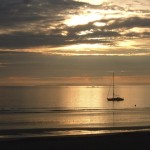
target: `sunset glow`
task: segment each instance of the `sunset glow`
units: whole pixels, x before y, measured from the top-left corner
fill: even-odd
[[[104,1],[108,1],[106,0],[75,0],[75,1],[88,3],[94,5],[99,5],[103,3]]]
[[[99,14],[91,13],[87,14],[89,13],[86,14],[78,15],[73,16],[69,19],[64,22],[69,26],[83,25],[88,23],[91,22],[95,21],[100,19],[100,15]]]
[[[142,54],[149,55],[147,45],[149,45],[149,41],[143,38],[149,38],[149,17],[150,12],[147,8],[149,1],[148,0],[144,0],[142,5],[140,8],[140,1],[134,2],[132,3],[128,0],[122,5],[122,2],[119,0],[115,1],[107,0],[76,0],[71,2],[64,1],[64,4],[68,4],[64,10],[65,11],[56,11],[59,13],[54,13],[55,10],[51,7],[51,4],[55,5],[58,10],[60,9],[58,4],[53,4],[53,2],[49,2],[49,4],[44,2],[39,5],[33,2],[27,5],[30,12],[35,11],[37,15],[36,17],[41,17],[41,19],[34,21],[34,15],[33,17],[33,21],[29,21],[24,24],[22,23],[18,24],[18,28],[11,25],[7,27],[1,26],[0,30],[0,34],[11,40],[6,40],[7,42],[0,43],[2,46],[0,47],[1,51],[9,49],[12,51],[22,51],[47,53],[48,50],[50,54],[56,54],[53,49],[57,50],[58,54],[64,54],[64,47],[68,50],[73,51],[76,55],[80,55],[80,51],[84,51],[89,45],[90,51],[94,54],[107,49],[106,55],[110,54],[115,55],[122,55],[122,54],[126,55],[128,49],[132,50],[136,49],[140,49]],[[10,2],[6,3],[2,5],[9,8]],[[17,8],[23,6],[18,0]],[[145,40],[144,45],[136,44],[135,38],[139,43],[143,43]],[[20,42],[16,42],[17,38],[23,40]],[[27,14],[23,13],[24,17],[28,17]],[[120,54],[118,52],[118,45],[120,49]],[[47,5],[52,9],[47,9]],[[115,53],[114,49],[117,49],[117,53]],[[16,19],[18,16],[16,13]],[[76,51],[75,46],[77,49]]]
[[[30,0],[26,1],[20,0],[6,0],[1,2],[0,8],[1,12],[0,19],[1,19],[0,28],[0,68],[1,74],[0,85],[11,84],[23,85],[27,84],[45,83],[52,84],[48,79],[55,77],[59,80],[63,78],[65,83],[67,78],[78,77],[83,77],[79,80],[90,78],[104,77],[110,75],[110,72],[115,71],[123,78],[124,74],[132,78],[133,76],[144,77],[147,81],[149,83],[148,77],[150,73],[150,57],[149,59],[150,53],[150,12],[149,8],[150,4],[150,0],[137,0],[135,1],[127,0],[123,2],[120,0],[60,0],[60,2],[56,0],[45,0],[41,1],[37,0]],[[137,79],[134,83],[139,83],[138,79]],[[126,70],[123,73],[122,70]],[[138,72],[139,69],[142,72]],[[23,78],[25,82],[22,81]]]

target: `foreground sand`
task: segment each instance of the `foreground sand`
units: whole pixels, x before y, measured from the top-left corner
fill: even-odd
[[[0,149],[3,150],[29,150],[27,149],[35,150],[39,149],[46,150],[60,150],[58,149],[67,150],[65,149],[74,150],[81,150],[79,149],[86,150],[96,150],[94,149],[101,150],[109,150],[107,149],[113,150],[111,149],[118,150],[132,150],[143,149],[141,150],[149,149],[150,143],[150,131],[138,131],[136,132],[116,133],[111,134],[91,135],[73,136],[69,136],[49,137],[37,137],[27,138],[13,139],[1,140],[0,143]]]

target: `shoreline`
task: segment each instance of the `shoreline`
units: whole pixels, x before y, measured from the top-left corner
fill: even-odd
[[[57,137],[61,137],[84,136],[94,136],[114,134],[119,134],[138,132],[149,132],[150,134],[150,126],[128,126],[124,127],[121,126],[117,127],[91,127],[83,127],[77,128],[79,127],[73,128],[37,128],[15,129],[0,129],[0,141],[4,141],[17,139],[32,138],[40,138],[45,137],[50,138]]]
[[[4,148],[3,149],[7,150],[12,149],[10,150],[22,149],[20,150],[29,149],[45,149],[43,150],[52,149],[70,149],[68,150],[77,149],[87,150],[90,149],[92,150],[97,149],[113,149],[130,150],[147,148],[149,146],[150,142],[150,131],[132,131],[130,132],[125,132],[106,134],[86,135],[65,136],[45,137],[26,137],[17,139],[12,139],[1,141],[0,142],[0,146]]]
[[[144,126],[116,126],[112,127],[114,126],[102,127],[75,127],[71,128],[73,127],[68,128],[70,127],[64,128],[20,128],[8,129],[10,128],[6,129],[8,128],[4,129],[0,129],[0,134],[3,132],[7,133],[8,132],[15,131],[13,132],[22,131],[35,131],[33,132],[47,130],[51,131],[66,130],[132,130],[136,129],[134,130],[143,129],[150,129],[150,125],[146,125]]]

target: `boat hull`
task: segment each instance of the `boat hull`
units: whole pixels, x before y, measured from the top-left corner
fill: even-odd
[[[108,101],[123,101],[125,99],[120,97],[115,97],[113,98],[107,98]]]

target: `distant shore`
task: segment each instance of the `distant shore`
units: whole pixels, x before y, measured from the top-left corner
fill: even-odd
[[[72,150],[76,149],[77,150],[81,149],[84,150],[93,150],[97,149],[102,150],[100,149],[108,150],[106,149],[123,150],[129,150],[146,149],[149,147],[150,143],[150,131],[141,130],[139,131],[122,132],[118,133],[101,134],[89,135],[82,135],[62,136],[57,136],[51,137],[53,136],[47,137],[28,137],[12,139],[2,140],[0,142],[0,147],[5,150],[25,150],[30,149],[35,150],[39,149],[46,150],[55,150],[59,149],[63,150],[67,149]]]

